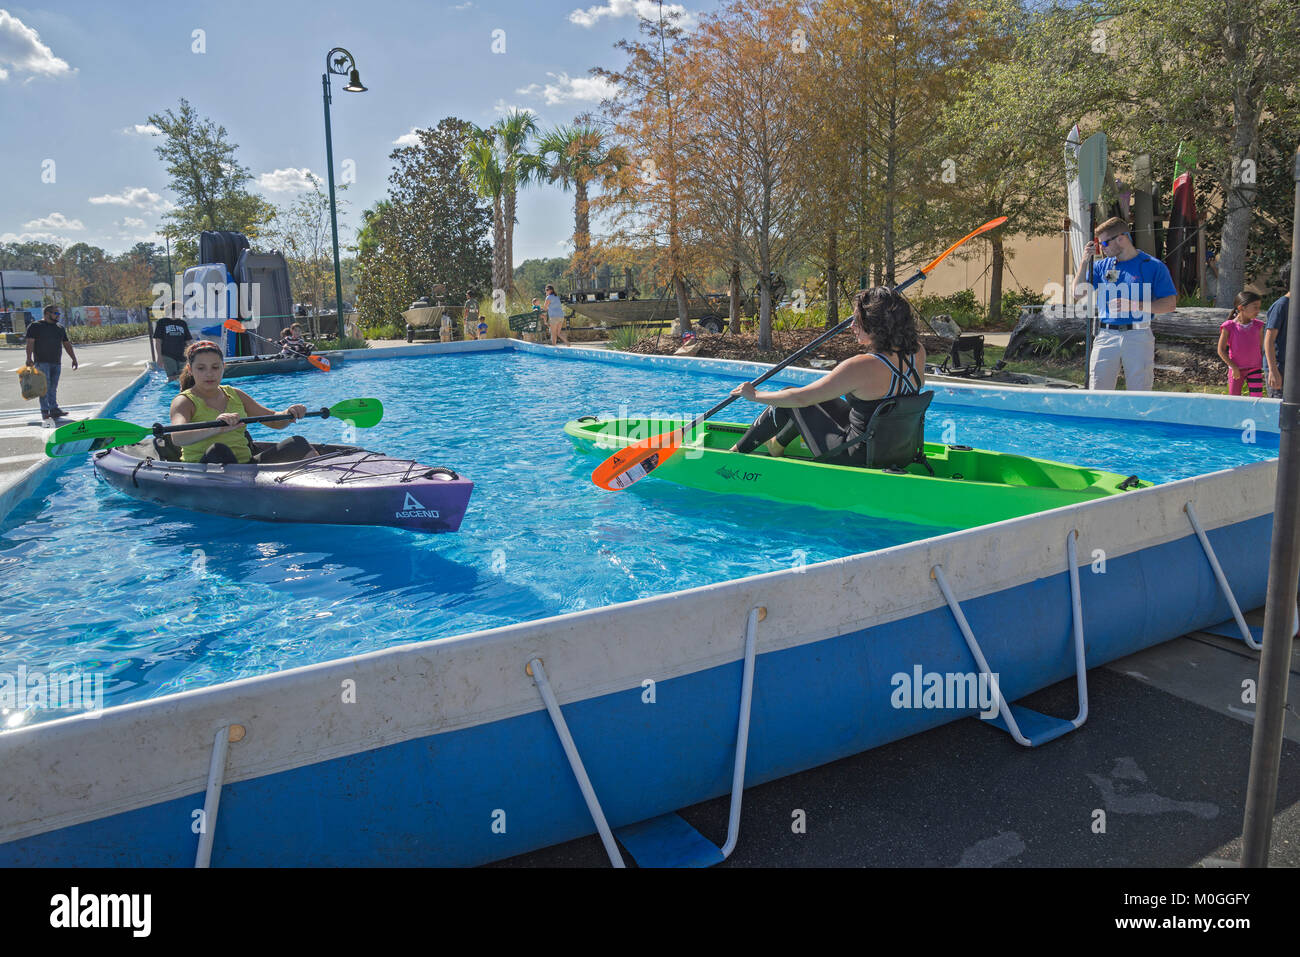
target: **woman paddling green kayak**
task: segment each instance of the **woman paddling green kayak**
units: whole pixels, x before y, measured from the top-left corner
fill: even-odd
[[[186,364],[180,375],[180,393],[170,405],[171,425],[181,425],[193,422],[221,421],[222,427],[172,433],[171,440],[181,448],[181,461],[208,464],[268,464],[298,461],[317,453],[304,437],[295,435],[257,453],[253,451],[242,418],[280,414],[291,415],[294,419],[262,423],[271,428],[283,429],[307,414],[306,405],[292,404],[281,413],[264,406],[239,389],[221,384],[225,366],[222,354],[212,341],[205,340],[192,344],[186,351]]]
[[[861,290],[854,299],[854,320],[849,327],[859,344],[870,352],[847,358],[821,379],[807,385],[760,393],[748,381],[735,389],[731,394],[767,406],[731,450],[747,454],[766,442],[769,456],[781,456],[796,437],[801,437],[814,462],[875,467],[900,467],[923,460],[924,413],[933,393],[921,394],[926,353],[918,338],[910,305],[904,296],[885,286]]]

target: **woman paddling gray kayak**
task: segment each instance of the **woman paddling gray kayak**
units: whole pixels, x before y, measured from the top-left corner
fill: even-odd
[[[303,436],[291,436],[271,448],[256,453],[250,443],[247,430],[241,419],[251,416],[289,415],[293,419],[263,422],[270,428],[283,429],[307,414],[306,405],[294,404],[279,413],[264,406],[239,389],[221,384],[225,366],[223,355],[213,342],[203,340],[192,345],[186,350],[186,364],[180,375],[180,393],[170,404],[171,425],[182,425],[194,422],[218,421],[224,423],[220,428],[175,432],[170,440],[181,447],[181,461],[208,464],[274,464],[300,460],[317,453]]]
[[[375,399],[352,399],[312,413],[300,404],[276,414],[240,391],[220,384],[221,356],[210,343],[198,343],[186,368],[192,380],[172,404],[172,425],[149,428],[109,419],[86,420],[55,432],[45,448],[48,456],[95,453],[95,471],[114,488],[140,500],[240,518],[320,524],[384,525],[420,532],[453,532],[459,529],[474,485],[449,468],[433,467],[352,446],[313,446],[299,435],[276,445],[249,442],[245,426],[250,421],[280,428],[307,416],[334,417],[364,429],[379,423],[383,406]],[[242,421],[238,410],[254,415]]]

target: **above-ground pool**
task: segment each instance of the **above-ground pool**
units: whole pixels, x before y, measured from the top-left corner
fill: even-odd
[[[0,670],[93,671],[106,675],[105,705],[120,704],[277,670],[800,566],[926,538],[947,530],[705,493],[649,479],[627,493],[602,493],[587,479],[594,460],[575,454],[561,427],[579,415],[692,414],[711,406],[741,378],[712,371],[653,368],[510,351],[440,355],[381,362],[351,361],[331,373],[245,379],[233,383],[272,408],[299,401],[314,409],[350,397],[377,396],[387,411],[379,426],[348,437],[337,420],[306,420],[293,430],[319,442],[352,441],[378,451],[454,468],[475,481],[476,488],[459,535],[421,535],[389,529],[261,524],[135,502],[96,481],[89,457],[46,481],[31,499],[8,516],[0,533],[0,558],[17,558],[0,599]],[[1246,443],[1240,431],[1005,412],[935,401],[927,420],[927,439],[1048,458],[1168,482],[1276,456],[1277,435],[1261,432]],[[143,424],[163,419],[176,390],[157,374],[116,418]],[[60,714],[28,709],[3,716],[7,728]],[[737,421],[752,419],[760,407],[738,401],[719,418]],[[255,437],[288,435],[252,426]]]

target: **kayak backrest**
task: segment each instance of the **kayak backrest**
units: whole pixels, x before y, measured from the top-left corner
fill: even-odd
[[[903,468],[913,463],[921,463],[933,474],[925,458],[924,449],[924,417],[935,394],[932,390],[916,394],[891,397],[880,403],[874,411],[863,434],[851,442],[830,451],[836,454],[852,453],[857,464],[870,468]]]

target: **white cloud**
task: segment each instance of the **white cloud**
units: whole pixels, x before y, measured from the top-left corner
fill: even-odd
[[[0,243],[45,242],[55,243],[61,245],[69,242],[66,238],[45,232],[27,232],[19,234],[9,232],[0,234]]]
[[[121,131],[124,135],[161,135],[163,130],[152,124],[134,124],[125,128]]]
[[[528,107],[517,106],[508,104],[504,99],[498,99],[493,106],[491,111],[494,118],[515,111],[532,114],[536,117],[536,111]]]
[[[125,217],[119,225],[123,228],[141,229],[146,228],[146,222],[143,218]]]
[[[30,221],[23,224],[24,229],[55,229],[79,231],[85,228],[81,220],[69,219],[63,214],[59,212],[53,212],[47,217]]]
[[[77,73],[65,60],[55,56],[49,47],[40,41],[39,34],[4,9],[0,9],[0,81],[6,80],[10,74],[6,67],[35,76],[58,77]]]
[[[126,187],[117,194],[108,194],[101,196],[88,198],[91,204],[100,205],[134,206],[143,209],[157,209],[164,208],[160,203],[161,197],[157,194],[144,187]]]
[[[400,147],[405,147],[418,146],[421,141],[416,127],[412,127],[410,131],[400,136],[394,140],[392,145]]]
[[[547,105],[557,105],[570,102],[597,102],[614,97],[618,91],[617,85],[603,77],[594,76],[570,77],[565,73],[547,73],[553,82],[543,84],[533,84],[515,91],[523,95],[542,96]]]
[[[572,11],[568,17],[569,21],[582,27],[593,27],[603,18],[640,17],[653,21],[658,21],[660,6],[655,0],[608,0],[604,6],[594,6]],[[687,29],[694,26],[694,18],[681,4],[664,4],[663,9],[665,20]],[[672,20],[674,14],[676,19]]]
[[[277,169],[273,172],[260,174],[257,181],[258,186],[270,192],[299,192],[313,189],[323,181],[307,168],[292,168]]]
[[[453,9],[458,11],[472,8],[475,4],[470,0],[466,0],[468,1],[454,6]]]

